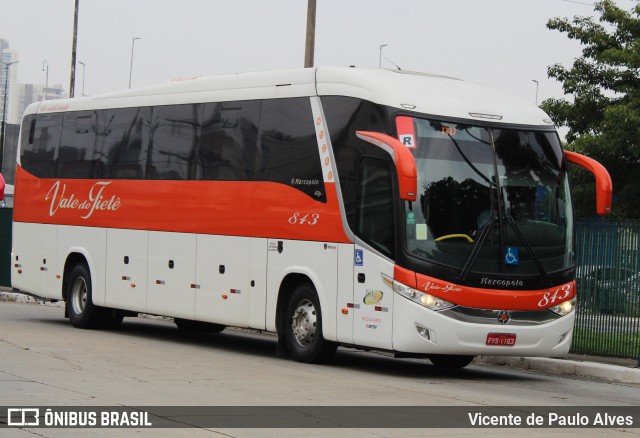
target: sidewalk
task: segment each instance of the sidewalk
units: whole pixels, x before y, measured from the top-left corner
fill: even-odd
[[[479,356],[473,362],[485,365],[511,367],[527,370],[540,371],[564,375],[599,379],[619,383],[640,385],[640,368],[637,359],[624,359],[571,354],[564,358],[523,357]],[[13,301],[25,303],[35,303],[59,307],[64,307],[64,302],[51,303],[28,296],[11,292],[11,288],[0,287],[0,301]]]
[[[640,370],[637,360],[623,359],[611,360],[611,358],[570,354],[565,358],[522,357],[480,356],[475,359],[475,363],[497,366],[506,366],[528,370],[533,370],[572,376],[600,379],[612,382],[640,385]]]

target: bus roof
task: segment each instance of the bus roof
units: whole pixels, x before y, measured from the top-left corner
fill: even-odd
[[[420,73],[374,68],[334,67],[320,67],[301,69],[214,75],[174,80],[167,83],[88,97],[41,102],[30,105],[24,114],[36,113],[87,110],[99,108],[115,108],[206,102],[295,97],[340,95],[364,99],[380,104],[437,116],[464,119],[490,119],[496,123],[542,126],[552,126],[549,117],[535,105],[480,85],[449,77]]]

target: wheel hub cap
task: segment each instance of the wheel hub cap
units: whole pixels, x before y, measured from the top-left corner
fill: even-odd
[[[72,303],[75,314],[81,314],[85,308],[87,300],[87,287],[86,283],[83,278],[76,278],[73,285],[72,292]]]
[[[305,299],[299,303],[292,317],[292,330],[295,338],[299,345],[305,347],[309,346],[313,340],[316,332],[317,320],[315,307],[310,301]]]

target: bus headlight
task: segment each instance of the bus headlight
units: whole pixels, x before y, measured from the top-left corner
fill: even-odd
[[[561,316],[565,316],[571,312],[575,309],[576,301],[576,297],[563,302],[555,306],[549,308],[547,309]]]
[[[454,304],[442,299],[409,287],[396,281],[393,281],[393,290],[397,293],[408,299],[434,311],[441,311],[457,306]]]

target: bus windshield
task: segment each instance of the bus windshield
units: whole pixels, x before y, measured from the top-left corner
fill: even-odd
[[[417,118],[398,117],[398,132],[402,136],[400,125],[409,126],[413,137],[411,150],[416,160],[418,175],[418,194],[416,202],[405,202],[406,244],[408,252],[415,257],[457,269],[461,278],[470,273],[547,277],[547,273],[565,270],[573,265],[572,210],[568,184],[568,178],[558,137],[554,131],[506,129],[499,127],[485,127],[459,123],[448,123]]]

